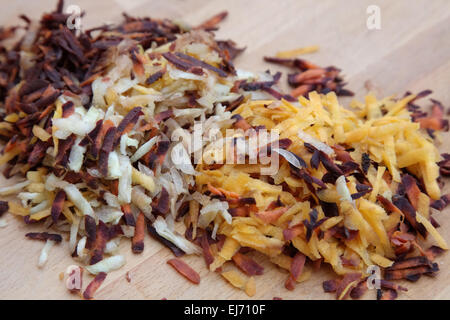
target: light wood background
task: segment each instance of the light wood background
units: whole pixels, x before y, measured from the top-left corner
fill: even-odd
[[[75,0],[67,3],[78,5],[88,13],[82,21],[84,27],[119,21],[122,10],[132,15],[182,19],[190,24],[196,24],[222,10],[229,10],[230,16],[220,25],[219,38],[230,38],[248,49],[235,61],[238,67],[261,71],[275,67],[262,62],[262,57],[283,50],[315,44],[320,46],[320,52],[305,57],[320,65],[335,65],[342,69],[349,83],[348,88],[356,92],[359,99],[366,93],[365,84],[369,79],[373,89],[380,95],[403,94],[407,89],[415,92],[429,88],[434,91],[433,98],[440,100],[445,106],[450,107],[450,0],[383,1],[371,0],[322,1],[306,0],[275,1],[271,0],[223,1],[183,0]],[[132,255],[129,241],[123,241],[121,251],[127,258],[126,266],[110,274],[95,296],[100,299],[248,299],[246,295],[225,282],[218,274],[207,271],[203,259],[198,257],[185,257],[187,262],[201,273],[201,285],[193,286],[165,263],[173,255],[165,248],[147,236],[143,255]],[[53,248],[46,266],[42,270],[35,267],[43,242],[25,240],[24,234],[37,229],[7,215],[8,226],[0,230],[0,299],[72,299],[77,297],[68,293],[58,275],[75,262],[70,258],[66,242]],[[288,299],[334,299],[333,295],[323,293],[321,282],[331,277],[330,270],[324,269],[291,292],[284,288],[286,273],[263,262],[265,274],[256,278],[257,293],[252,299],[271,299],[276,296]],[[450,299],[450,253],[438,258],[441,270],[435,279],[424,277],[416,284],[407,284],[409,291],[400,295],[399,299]],[[34,18],[54,7],[56,1],[0,0],[0,20],[2,25],[16,23],[18,14],[24,13]],[[381,30],[368,30],[366,26],[367,6],[376,3],[381,9]],[[450,209],[434,215],[446,240],[450,242]],[[449,153],[448,133],[439,149]],[[131,273],[131,284],[125,280],[126,271]],[[376,292],[368,292],[365,297],[373,299]],[[91,280],[91,276],[84,276],[85,285]]]

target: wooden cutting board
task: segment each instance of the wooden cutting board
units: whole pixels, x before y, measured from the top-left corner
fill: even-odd
[[[350,0],[342,1],[324,0],[320,1],[294,0],[284,1],[262,0],[241,1],[163,0],[78,0],[69,2],[78,5],[88,14],[81,20],[84,27],[119,21],[121,12],[126,11],[132,15],[182,19],[190,24],[196,24],[222,10],[229,10],[229,16],[221,25],[217,37],[234,39],[239,45],[248,47],[235,63],[241,68],[263,71],[272,66],[263,63],[262,57],[283,50],[310,45],[320,45],[320,51],[304,57],[322,66],[335,65],[342,69],[349,84],[348,88],[356,92],[360,100],[366,93],[365,85],[368,80],[377,95],[403,94],[407,90],[415,92],[425,89],[433,89],[433,98],[440,100],[445,106],[450,107],[450,4],[449,0],[383,1]],[[218,274],[207,271],[203,259],[198,257],[182,258],[201,273],[201,285],[193,286],[165,263],[173,255],[158,243],[147,238],[143,255],[132,255],[129,241],[121,241],[121,252],[126,256],[127,264],[121,269],[110,274],[95,296],[100,299],[249,299],[246,295],[225,282]],[[36,268],[42,242],[25,240],[24,233],[37,230],[35,226],[27,226],[17,219],[8,214],[8,226],[0,230],[0,299],[69,299],[77,297],[68,293],[58,275],[74,262],[69,255],[67,244],[63,243],[53,248],[46,266],[42,269]],[[321,282],[332,277],[331,271],[325,268],[291,292],[284,288],[286,273],[259,259],[265,267],[265,273],[256,280],[257,292],[253,299],[271,299],[276,296],[286,299],[331,299],[335,296],[323,292]],[[450,253],[438,258],[441,270],[435,279],[424,277],[417,283],[407,285],[410,291],[400,294],[400,299],[450,299]],[[34,18],[54,7],[55,0],[26,1],[1,1],[0,20],[3,25],[18,23],[17,16],[22,13]],[[376,2],[381,10],[381,30],[370,30],[366,27],[367,7]],[[450,243],[450,209],[433,215],[441,225],[440,230],[446,240]],[[440,150],[449,153],[449,134],[445,134]],[[368,292],[365,297],[373,299],[376,292]],[[130,284],[124,276],[128,271],[131,278]],[[84,276],[85,285],[91,280],[91,276]],[[449,193],[448,185],[443,192]]]

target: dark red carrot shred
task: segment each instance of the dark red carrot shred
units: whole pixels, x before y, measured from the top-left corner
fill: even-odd
[[[227,17],[228,13],[227,11],[223,11],[219,13],[210,18],[199,25],[195,27],[195,29],[199,29],[212,30],[216,29],[217,25]]]
[[[103,125],[103,120],[98,120],[95,125],[94,129],[92,129],[80,143],[79,145],[81,146],[85,146],[89,143],[95,145],[95,141],[101,130]],[[91,152],[92,154],[92,150],[90,150]]]
[[[174,220],[179,221],[181,221],[182,218],[186,216],[186,215],[189,211],[189,201],[188,203],[187,201],[182,203],[177,212],[176,219]]]
[[[389,281],[384,279],[381,279],[380,281],[380,285],[382,288],[395,290],[397,291],[401,290],[402,291],[408,291],[408,289],[404,287]]]
[[[76,136],[72,133],[67,139],[58,141],[58,153],[55,159],[55,163],[57,164],[61,163],[65,160],[64,157],[67,157],[67,154],[74,144],[75,142]]]
[[[327,154],[322,151],[319,151],[319,156],[320,160],[324,166],[327,170],[327,171],[336,175],[339,176],[343,175],[343,173],[342,171]]]
[[[366,190],[368,191],[363,191],[352,194],[351,193],[351,198],[354,200],[358,199],[362,197],[370,192],[370,190]]]
[[[58,220],[63,208],[65,200],[66,200],[66,193],[63,191],[65,190],[60,190],[56,195],[51,208],[51,214],[53,222],[56,223]]]
[[[351,290],[346,291],[344,295],[342,297],[342,295],[347,287],[351,283],[361,278],[361,274],[359,273],[348,273],[346,274],[345,274],[341,281],[339,283],[336,289],[336,298],[339,299],[344,300],[350,294]]]
[[[266,62],[283,65],[284,66],[292,68],[296,68],[300,70],[305,70],[309,69],[320,68],[316,65],[311,63],[311,62],[301,59],[289,59],[273,57],[263,57]]]
[[[71,115],[75,112],[75,107],[73,102],[72,101],[68,101],[62,105],[62,117],[65,118],[69,117]]]
[[[326,221],[327,218],[324,218],[318,221],[317,222],[318,215],[318,211],[314,208],[309,214],[310,220],[303,220],[303,224],[306,228],[307,232],[306,233],[306,239],[308,242],[311,238],[312,234],[322,223]]]
[[[86,249],[91,249],[95,242],[96,241],[97,229],[96,223],[93,217],[86,215],[84,220],[85,224],[85,230],[87,238],[86,245]]]
[[[445,250],[439,247],[435,246],[432,246],[426,250],[425,253],[425,254],[428,259],[428,260],[433,261],[437,258],[436,257],[440,256]]]
[[[400,214],[403,215],[402,211],[392,203],[392,202],[380,195],[379,196],[378,194],[377,199],[388,213],[390,213],[395,212]]]
[[[390,289],[378,289],[377,292],[377,300],[394,300],[397,298],[398,294],[396,290]]]
[[[103,254],[105,247],[106,243],[109,239],[109,232],[108,228],[105,223],[103,223],[100,219],[98,226],[97,225],[96,237],[95,241],[93,245],[90,262],[89,261],[90,265],[91,265],[95,264],[103,259]]]
[[[386,280],[396,280],[405,279],[411,281],[417,281],[419,277],[423,274],[431,274],[436,273],[439,269],[438,265],[434,263],[435,264],[429,265],[425,265],[404,269],[386,270],[384,276]]]
[[[418,206],[419,198],[419,196],[421,192],[418,186],[417,185],[416,180],[410,175],[406,174],[402,176],[401,184],[398,188],[404,190],[407,196],[409,201],[413,207],[413,208],[417,210]]]
[[[162,237],[158,234],[153,226],[147,221],[147,229],[150,235],[155,239],[168,248],[173,252],[175,256],[179,257],[184,255],[185,253],[184,251],[175,245],[173,243]]]
[[[338,288],[339,282],[337,279],[330,279],[332,280],[327,280],[323,282],[322,287],[323,285],[324,292],[331,293],[336,292],[337,288]]]
[[[295,287],[296,282],[300,276],[303,270],[306,260],[306,256],[299,252],[298,251],[294,257],[293,257],[290,268],[290,274],[287,279],[285,283],[285,287],[289,290],[293,290]]]
[[[442,160],[437,163],[440,168],[440,174],[443,176],[450,176],[450,154],[446,153],[444,153],[443,155],[442,153],[443,160]]]
[[[428,117],[425,113],[419,116],[413,116],[413,121],[420,123],[421,128],[434,130],[441,131],[449,131],[449,121],[443,118],[444,116],[444,108],[442,104],[438,101],[432,99],[433,104],[431,108],[431,113]]]
[[[242,129],[244,132],[251,128],[251,126],[243,117],[238,114],[232,116],[232,119],[236,120],[235,121],[233,124],[233,127],[237,129]]]
[[[269,81],[258,81],[248,82],[245,80],[241,82],[240,83],[239,87],[245,91],[250,91],[263,90],[271,87],[276,84],[279,80],[281,76],[281,72],[277,72],[273,77],[273,80]]]
[[[326,217],[331,217],[340,215],[339,214],[338,207],[336,203],[329,203],[319,200],[319,203]]]
[[[136,226],[136,224],[134,216],[131,210],[131,206],[128,204],[123,204],[121,207],[121,209],[124,214],[123,216],[126,224],[129,226]]]
[[[9,210],[9,206],[7,201],[1,201],[0,199],[0,217]]]
[[[416,220],[416,211],[414,208],[406,198],[402,196],[397,196],[393,197],[393,203],[404,215],[406,219],[411,225],[414,229],[418,231],[421,235],[425,237],[427,233],[427,232],[424,226]]]
[[[227,73],[224,71],[205,62],[197,59],[189,55],[180,52],[176,52],[175,55],[179,58],[184,60],[191,64],[192,68],[197,68],[195,67],[207,69],[216,73],[221,77],[226,77]]]
[[[114,127],[114,123],[112,121],[108,120],[104,121],[100,120],[100,128],[97,130],[94,128],[91,136],[91,133],[88,134],[88,137],[92,140],[90,148],[90,154],[93,158],[97,158],[98,157],[100,152],[103,145],[104,138],[106,134],[110,129]],[[113,136],[111,132],[110,133],[110,141],[107,145],[108,149],[109,148],[110,144],[112,144],[111,139],[112,141],[114,136]]]
[[[152,170],[155,170],[157,165],[162,165],[167,154],[170,144],[170,142],[166,140],[162,140],[164,141],[159,141],[154,149],[149,151],[143,158],[144,163],[148,165]]]
[[[293,239],[304,232],[304,227],[303,225],[300,225],[285,229],[283,231],[284,240],[289,241]]]
[[[386,271],[390,271],[402,269],[412,268],[420,266],[428,266],[430,265],[430,261],[425,257],[421,256],[416,256],[418,257],[411,257],[396,261],[392,266],[385,269]]]
[[[79,173],[71,171],[70,171],[64,176],[63,180],[68,182],[72,184],[75,184],[81,182],[82,178],[82,175]]]
[[[441,198],[432,202],[430,205],[433,208],[437,210],[441,211],[445,208],[450,204],[450,194],[446,194],[446,195],[441,196]]]
[[[99,161],[99,169],[100,173],[104,176],[107,176],[108,172],[108,165],[109,153],[113,150],[114,144],[114,140],[116,135],[117,129],[116,127],[112,127],[110,128],[109,128],[104,137],[103,143],[100,152]]]
[[[30,239],[35,240],[39,240],[44,241],[51,240],[57,242],[61,242],[62,240],[62,236],[58,234],[53,234],[45,232],[30,232],[32,233],[27,233],[25,236]]]
[[[199,284],[200,282],[200,278],[199,274],[183,261],[179,259],[175,258],[171,259],[166,262],[173,267],[176,271],[182,275],[187,279],[193,283],[195,284]]]
[[[169,211],[170,207],[169,198],[169,194],[167,190],[163,187],[162,188],[159,196],[156,200],[155,198],[152,204],[152,212],[159,215],[166,216]]]
[[[292,97],[306,96],[309,92],[314,91],[325,94],[334,90],[338,96],[353,96],[354,93],[344,88],[345,84],[340,75],[341,70],[333,66],[322,68],[310,62],[303,59],[288,59],[273,57],[263,57],[266,62],[273,63],[300,70],[288,75],[288,84],[295,89],[291,93]]]
[[[144,212],[140,212],[137,218],[136,222],[135,231],[134,235],[132,239],[132,249],[133,253],[139,253],[143,252],[144,248],[144,241],[145,221],[145,217],[143,213]]]
[[[200,242],[201,248],[202,246],[203,255],[206,264],[208,268],[211,263],[213,263],[214,259],[214,258],[209,241],[208,240],[208,236],[205,232],[201,237]]]
[[[240,206],[246,205],[249,206],[256,205],[256,201],[255,198],[251,197],[241,197],[237,199],[231,198],[233,199],[227,199],[227,200],[230,204],[234,204]]]
[[[368,288],[367,283],[367,279],[364,279],[358,283],[350,292],[350,297],[353,299],[359,299],[367,292]]]
[[[344,162],[354,162],[354,160],[351,156],[350,154],[343,146],[339,145],[334,145],[336,146],[332,146],[332,147],[335,152],[336,156],[336,160],[338,160]]]
[[[230,214],[234,217],[245,217],[249,216],[250,210],[248,206],[242,206],[240,207],[232,208],[228,210]]]
[[[132,130],[132,129],[135,125],[140,115],[142,115],[142,108],[140,107],[135,107],[122,119],[117,128],[114,139],[115,139],[114,146],[118,145],[120,141],[120,137],[124,134],[125,134]]]
[[[230,111],[231,112],[244,102],[245,98],[243,95],[240,95],[238,98],[233,101],[229,102],[226,102],[222,104],[226,106],[226,111]]]
[[[95,293],[104,281],[107,275],[105,272],[100,272],[100,273],[96,275],[96,276],[89,284],[86,288],[83,294],[84,299],[89,299],[87,300],[93,299]]]
[[[371,162],[371,160],[368,153],[363,153],[362,156],[362,169],[365,175],[366,173],[367,175]]]
[[[250,276],[257,275],[262,275],[264,270],[264,268],[248,256],[238,252],[232,257],[233,262],[246,274]]]
[[[160,122],[165,120],[169,118],[173,115],[173,111],[170,109],[159,113],[154,116],[155,121],[159,123]]]
[[[150,85],[154,83],[163,77],[164,73],[165,73],[164,70],[160,70],[151,75],[147,78],[146,83],[148,85]]]
[[[313,154],[310,160],[310,166],[315,169],[319,169],[318,168],[320,164],[320,154],[318,150],[314,150],[313,153]]]

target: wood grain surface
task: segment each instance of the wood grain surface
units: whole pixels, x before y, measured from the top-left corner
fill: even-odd
[[[320,51],[304,57],[320,65],[335,65],[342,69],[349,88],[357,93],[356,97],[360,99],[367,93],[365,85],[368,80],[378,96],[396,94],[401,95],[407,90],[415,92],[425,89],[432,89],[434,98],[442,101],[445,106],[450,107],[450,0],[385,1],[377,0],[316,1],[303,0],[275,1],[271,0],[223,1],[181,0],[75,0],[67,3],[79,5],[87,14],[82,20],[83,28],[120,20],[123,10],[133,15],[181,19],[194,25],[222,10],[229,10],[229,16],[221,25],[217,34],[220,39],[230,38],[248,49],[235,61],[238,67],[256,71],[274,67],[263,62],[262,57],[283,50],[310,45],[320,45]],[[129,241],[122,240],[121,251],[126,257],[128,263],[120,270],[110,273],[96,295],[98,299],[249,299],[244,293],[232,287],[217,274],[208,272],[201,257],[188,257],[182,258],[200,273],[201,283],[197,286],[191,284],[165,263],[172,256],[169,250],[147,237],[143,254],[132,255]],[[0,299],[78,299],[67,292],[58,275],[75,262],[69,254],[66,242],[54,247],[44,268],[38,270],[37,261],[43,243],[24,239],[24,233],[37,230],[35,226],[28,226],[7,214],[8,227],[0,229]],[[251,299],[271,299],[276,296],[286,299],[334,299],[333,295],[323,293],[322,280],[331,278],[332,272],[325,268],[306,282],[298,285],[293,292],[284,288],[286,273],[266,263],[262,257],[256,257],[265,267],[265,274],[256,278],[257,294]],[[408,292],[400,294],[400,299],[450,299],[450,253],[437,259],[441,269],[435,278],[422,277],[418,283],[407,283]],[[19,0],[11,1],[0,0],[0,20],[2,25],[19,23],[17,16],[23,12],[34,19],[55,6],[55,0],[35,1]],[[376,3],[381,9],[381,30],[367,30],[367,6]],[[450,243],[450,209],[433,215],[441,225],[440,231]],[[445,134],[439,149],[443,152],[450,152],[449,134]],[[376,292],[368,292],[365,297],[373,299]],[[85,285],[93,278],[84,275]],[[130,284],[125,277],[128,271],[131,278]],[[443,192],[450,192],[448,185]]]

